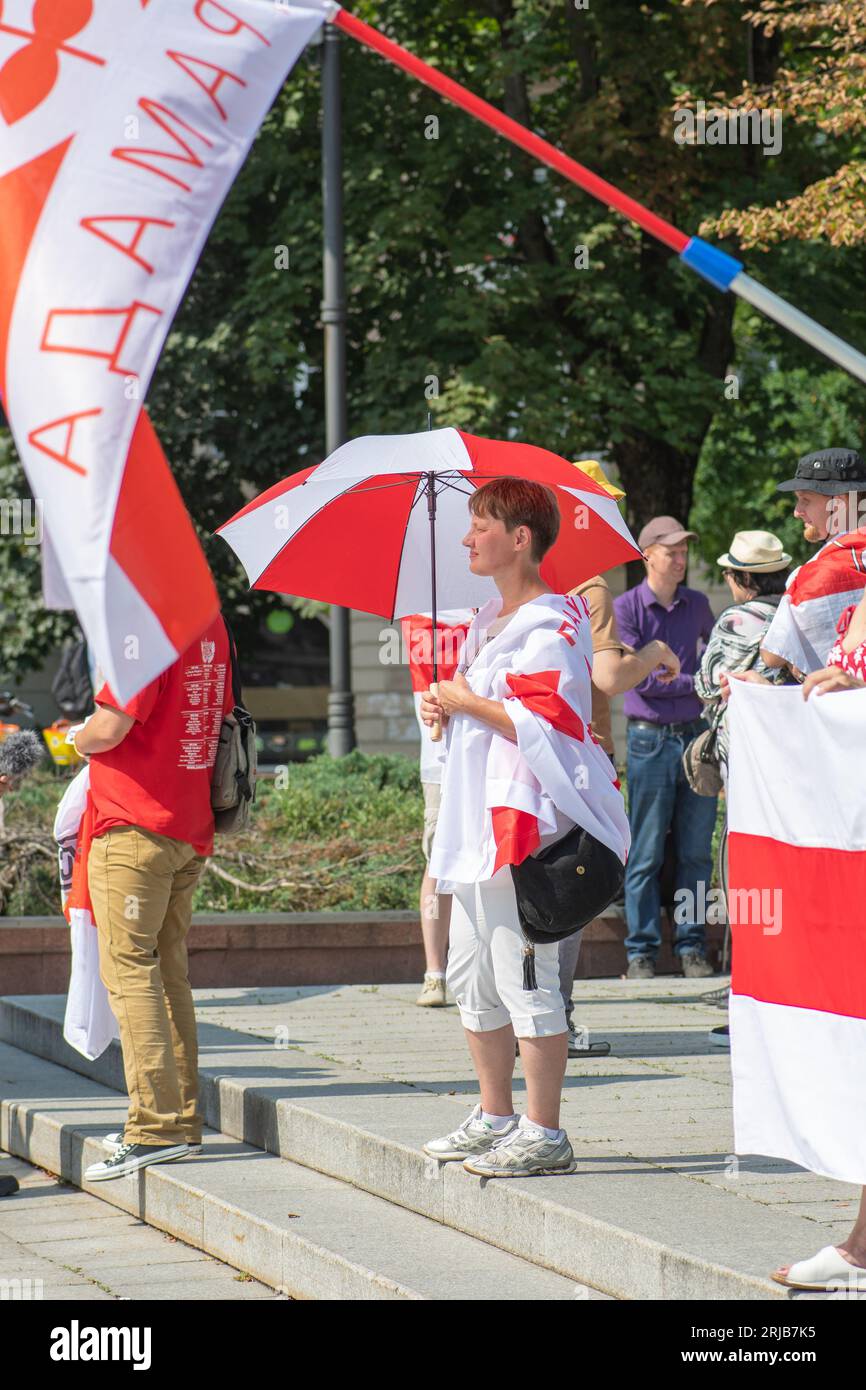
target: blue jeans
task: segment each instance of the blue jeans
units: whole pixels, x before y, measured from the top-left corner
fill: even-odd
[[[705,951],[705,906],[712,875],[712,840],[718,799],[698,795],[689,788],[682,767],[682,752],[691,738],[707,726],[699,720],[689,730],[677,734],[662,724],[651,729],[628,722],[627,775],[629,798],[629,817],[632,839],[625,875],[625,903],[628,932],[625,941],[629,961],[638,956],[655,957],[661,945],[660,880],[667,830],[672,827],[676,860],[677,906],[673,947],[676,954]],[[685,899],[680,890],[689,890]]]

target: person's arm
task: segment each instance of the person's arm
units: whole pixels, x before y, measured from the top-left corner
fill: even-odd
[[[743,661],[742,624],[744,618],[736,606],[723,611],[713,627],[708,643],[702,654],[700,667],[695,677],[694,691],[703,702],[710,703],[718,700],[721,694],[720,675]],[[752,655],[748,655],[747,668],[752,662]]]
[[[0,798],[9,790],[9,779],[3,774],[0,778]]]
[[[672,678],[667,678],[653,673],[632,688],[642,695],[648,695],[654,698],[674,698],[694,694],[694,676],[681,671],[678,675]]]
[[[769,668],[776,669],[786,667],[790,664],[784,659],[763,646],[760,651],[760,657],[763,663]]]
[[[785,605],[790,605],[790,599],[787,592],[790,588],[792,581],[799,570],[795,570],[787,581],[786,592],[782,597],[777,607],[776,612],[765,634],[764,641],[760,650],[760,659],[767,668],[777,670],[787,669],[793,671],[795,669],[787,659],[775,652],[769,644],[774,640],[774,629],[778,640],[782,613]]]
[[[658,679],[665,685],[680,674],[680,660],[665,642],[653,640],[639,651],[625,650],[621,647],[604,649],[593,654],[592,681],[602,693],[611,696],[623,693],[635,687],[660,666],[665,670],[657,673]]]
[[[664,668],[659,673],[660,679],[667,681],[679,675],[680,661],[665,643],[653,640],[638,651],[623,642],[620,635],[613,598],[607,585],[602,579],[583,588],[583,596],[589,607],[593,653],[592,674],[593,685],[605,695],[612,696],[627,691],[644,679],[658,667]]]
[[[111,751],[122,743],[136,721],[133,717],[112,706],[100,705],[96,712],[76,734],[73,745],[82,756],[86,757]]]
[[[722,671],[719,677],[720,696],[723,703],[727,704],[730,697],[730,680],[736,680],[752,684],[760,684],[768,686],[774,684],[768,678],[753,670],[738,673]]]
[[[826,667],[811,673],[806,677],[802,687],[804,699],[808,699],[812,693],[819,696],[844,690],[866,688],[866,682],[837,667]]]

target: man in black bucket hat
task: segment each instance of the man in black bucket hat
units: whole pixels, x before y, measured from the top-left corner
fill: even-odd
[[[794,492],[796,499],[794,515],[802,521],[807,542],[825,542],[818,553],[792,574],[777,613],[766,634],[760,655],[769,667],[788,667],[797,680],[822,667],[836,638],[836,626],[843,610],[859,601],[866,579],[864,548],[866,544],[866,530],[861,529],[860,505],[866,497],[866,463],[856,449],[835,447],[813,452],[799,459],[794,477],[776,485],[779,492]]]

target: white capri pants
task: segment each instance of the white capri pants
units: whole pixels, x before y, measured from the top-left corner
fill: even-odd
[[[453,892],[446,983],[456,999],[464,1027],[474,1032],[488,1032],[511,1024],[517,1037],[546,1037],[566,1032],[566,1015],[560,985],[559,942],[535,945],[536,990],[527,992],[523,987],[523,939],[510,867],[504,866],[491,879],[471,884],[455,884]]]

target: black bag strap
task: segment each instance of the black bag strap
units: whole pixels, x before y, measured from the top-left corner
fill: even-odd
[[[232,630],[224,614],[221,614],[228,638],[232,673],[232,689],[234,705],[243,710],[242,685],[235,641]]]

